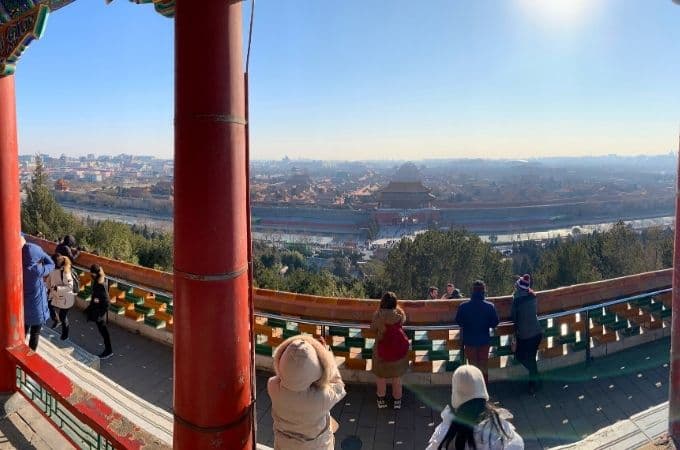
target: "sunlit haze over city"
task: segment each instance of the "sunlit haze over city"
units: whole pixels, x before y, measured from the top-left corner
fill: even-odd
[[[669,1],[611,0],[432,0],[425,2],[393,0],[327,2],[316,0],[257,0],[250,70],[252,155],[253,159],[334,159],[523,158],[561,156],[665,154],[677,148],[678,124],[680,120],[680,8]],[[123,0],[110,4],[94,0],[78,2],[51,15],[45,35],[28,49],[16,69],[20,154],[129,154],[173,157],[173,21]],[[250,2],[244,2],[244,33],[250,16]]]

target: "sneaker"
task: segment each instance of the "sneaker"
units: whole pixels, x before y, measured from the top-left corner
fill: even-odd
[[[113,352],[111,351],[105,351],[99,355],[99,358],[102,359],[107,359],[113,356]]]
[[[385,400],[385,397],[377,397],[377,403],[378,409],[382,409],[387,408],[387,404]]]
[[[394,399],[393,408],[393,409],[397,410],[401,409],[401,399]]]

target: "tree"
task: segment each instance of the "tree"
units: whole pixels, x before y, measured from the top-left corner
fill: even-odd
[[[281,256],[281,263],[291,269],[295,269],[306,268],[306,261],[304,256],[300,252],[296,251],[285,251]]]
[[[48,187],[48,181],[40,156],[35,157],[36,166],[31,177],[31,181],[24,186],[26,197],[22,203],[21,214],[22,229],[27,233],[36,235],[41,234],[51,240],[57,240],[68,234],[76,234],[83,225],[72,215],[67,213],[56,201]]]
[[[138,256],[135,254],[133,246],[133,234],[131,228],[126,224],[109,220],[96,223],[87,234],[86,240],[89,245],[95,249],[103,256],[125,261],[135,264],[139,263]]]
[[[541,256],[539,264],[534,276],[535,288],[540,289],[547,289],[576,284],[596,281],[603,278],[593,263],[587,247],[580,242],[570,238],[545,251]]]
[[[464,292],[468,292],[474,280],[479,279],[485,280],[490,295],[499,295],[508,293],[512,286],[511,263],[489,244],[484,242],[477,236],[465,230],[456,230],[442,231],[430,230],[417,236],[412,240],[405,237],[389,252],[385,262],[384,279],[383,286],[394,291],[402,298],[424,298],[430,285],[443,286],[449,281],[453,281]]]

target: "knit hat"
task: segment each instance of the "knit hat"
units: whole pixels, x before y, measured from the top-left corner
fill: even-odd
[[[531,278],[529,274],[524,274],[524,275],[517,279],[516,283],[515,283],[517,288],[523,290],[529,290],[531,285]]]
[[[289,390],[298,392],[307,390],[313,383],[321,379],[323,375],[323,370],[316,351],[312,345],[301,339],[293,341],[289,344],[280,358],[278,368],[278,374],[281,380],[281,385]]]
[[[452,379],[452,387],[451,404],[454,409],[458,408],[463,404],[473,399],[481,399],[488,400],[489,398],[482,372],[477,367],[467,364],[457,368],[453,374]]]

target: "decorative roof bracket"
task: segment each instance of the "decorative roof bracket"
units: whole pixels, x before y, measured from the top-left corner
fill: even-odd
[[[4,9],[7,4],[15,4],[20,2],[4,1],[4,6],[0,1],[0,13],[13,18],[0,24],[0,77],[11,75],[14,73],[17,61],[30,42],[41,37],[44,31],[49,10],[48,6],[43,4],[39,4],[27,10],[21,10],[20,14],[15,15],[19,10],[18,9],[12,10]]]

